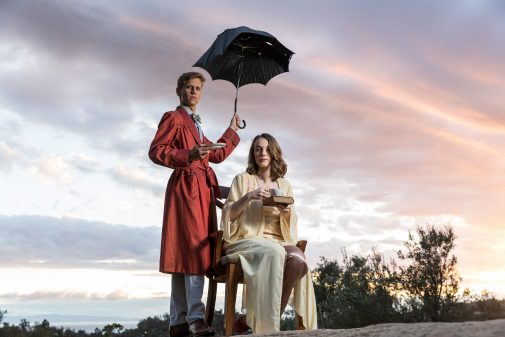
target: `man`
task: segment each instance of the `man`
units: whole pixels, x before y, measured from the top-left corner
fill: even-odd
[[[181,103],[176,110],[165,113],[162,117],[149,151],[149,157],[154,163],[174,169],[166,188],[160,258],[160,272],[172,274],[172,283],[170,309],[170,328],[169,333],[171,337],[196,336],[213,336],[215,332],[204,320],[205,307],[202,301],[204,282],[204,275],[210,272],[211,262],[210,245],[208,240],[209,216],[212,194],[219,194],[218,183],[214,172],[208,162],[219,163],[225,160],[238,144],[240,139],[237,133],[241,120],[238,115],[234,115],[229,126],[218,142],[227,144],[220,149],[206,145],[211,143],[203,133],[201,119],[196,109],[201,97],[205,79],[201,73],[189,72],[181,75],[178,80],[176,91]]]

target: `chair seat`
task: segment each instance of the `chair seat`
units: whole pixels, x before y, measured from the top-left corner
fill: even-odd
[[[219,259],[219,263],[220,264],[216,265],[214,276],[214,281],[217,282],[226,283],[226,265],[236,265],[238,269],[237,270],[238,279],[237,279],[239,283],[243,283],[243,274],[242,270],[240,266],[241,262],[240,259],[239,254],[233,253],[235,254],[224,255]]]
[[[231,263],[236,264],[240,264],[240,259],[239,254],[235,253],[233,254],[225,255],[220,258],[220,263],[221,265],[225,265]]]

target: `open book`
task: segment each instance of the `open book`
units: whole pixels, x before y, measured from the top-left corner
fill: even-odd
[[[263,205],[266,206],[286,205],[289,205],[294,203],[294,201],[293,197],[285,196],[270,196],[269,198],[263,199]]]

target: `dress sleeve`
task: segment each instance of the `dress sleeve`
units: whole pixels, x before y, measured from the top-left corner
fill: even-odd
[[[233,180],[231,186],[228,197],[222,210],[221,223],[221,228],[223,231],[223,237],[226,242],[232,242],[236,241],[238,234],[239,225],[243,216],[246,211],[242,212],[242,214],[232,221],[230,219],[231,212],[231,208],[235,202],[239,200],[245,193],[244,188],[243,175],[237,175]]]
[[[298,240],[297,226],[298,218],[295,209],[296,200],[295,203],[291,207],[291,214],[289,223],[282,215],[280,219],[281,221],[281,229],[286,241],[290,243],[296,243]],[[287,179],[283,179],[284,187],[287,196],[293,197],[293,193],[291,185]]]

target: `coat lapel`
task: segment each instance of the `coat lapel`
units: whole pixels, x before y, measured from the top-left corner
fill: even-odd
[[[179,106],[176,110],[182,115],[184,122],[189,129],[191,133],[195,139],[197,144],[201,144],[202,142],[199,135],[198,131],[194,122],[187,112],[184,108]]]

